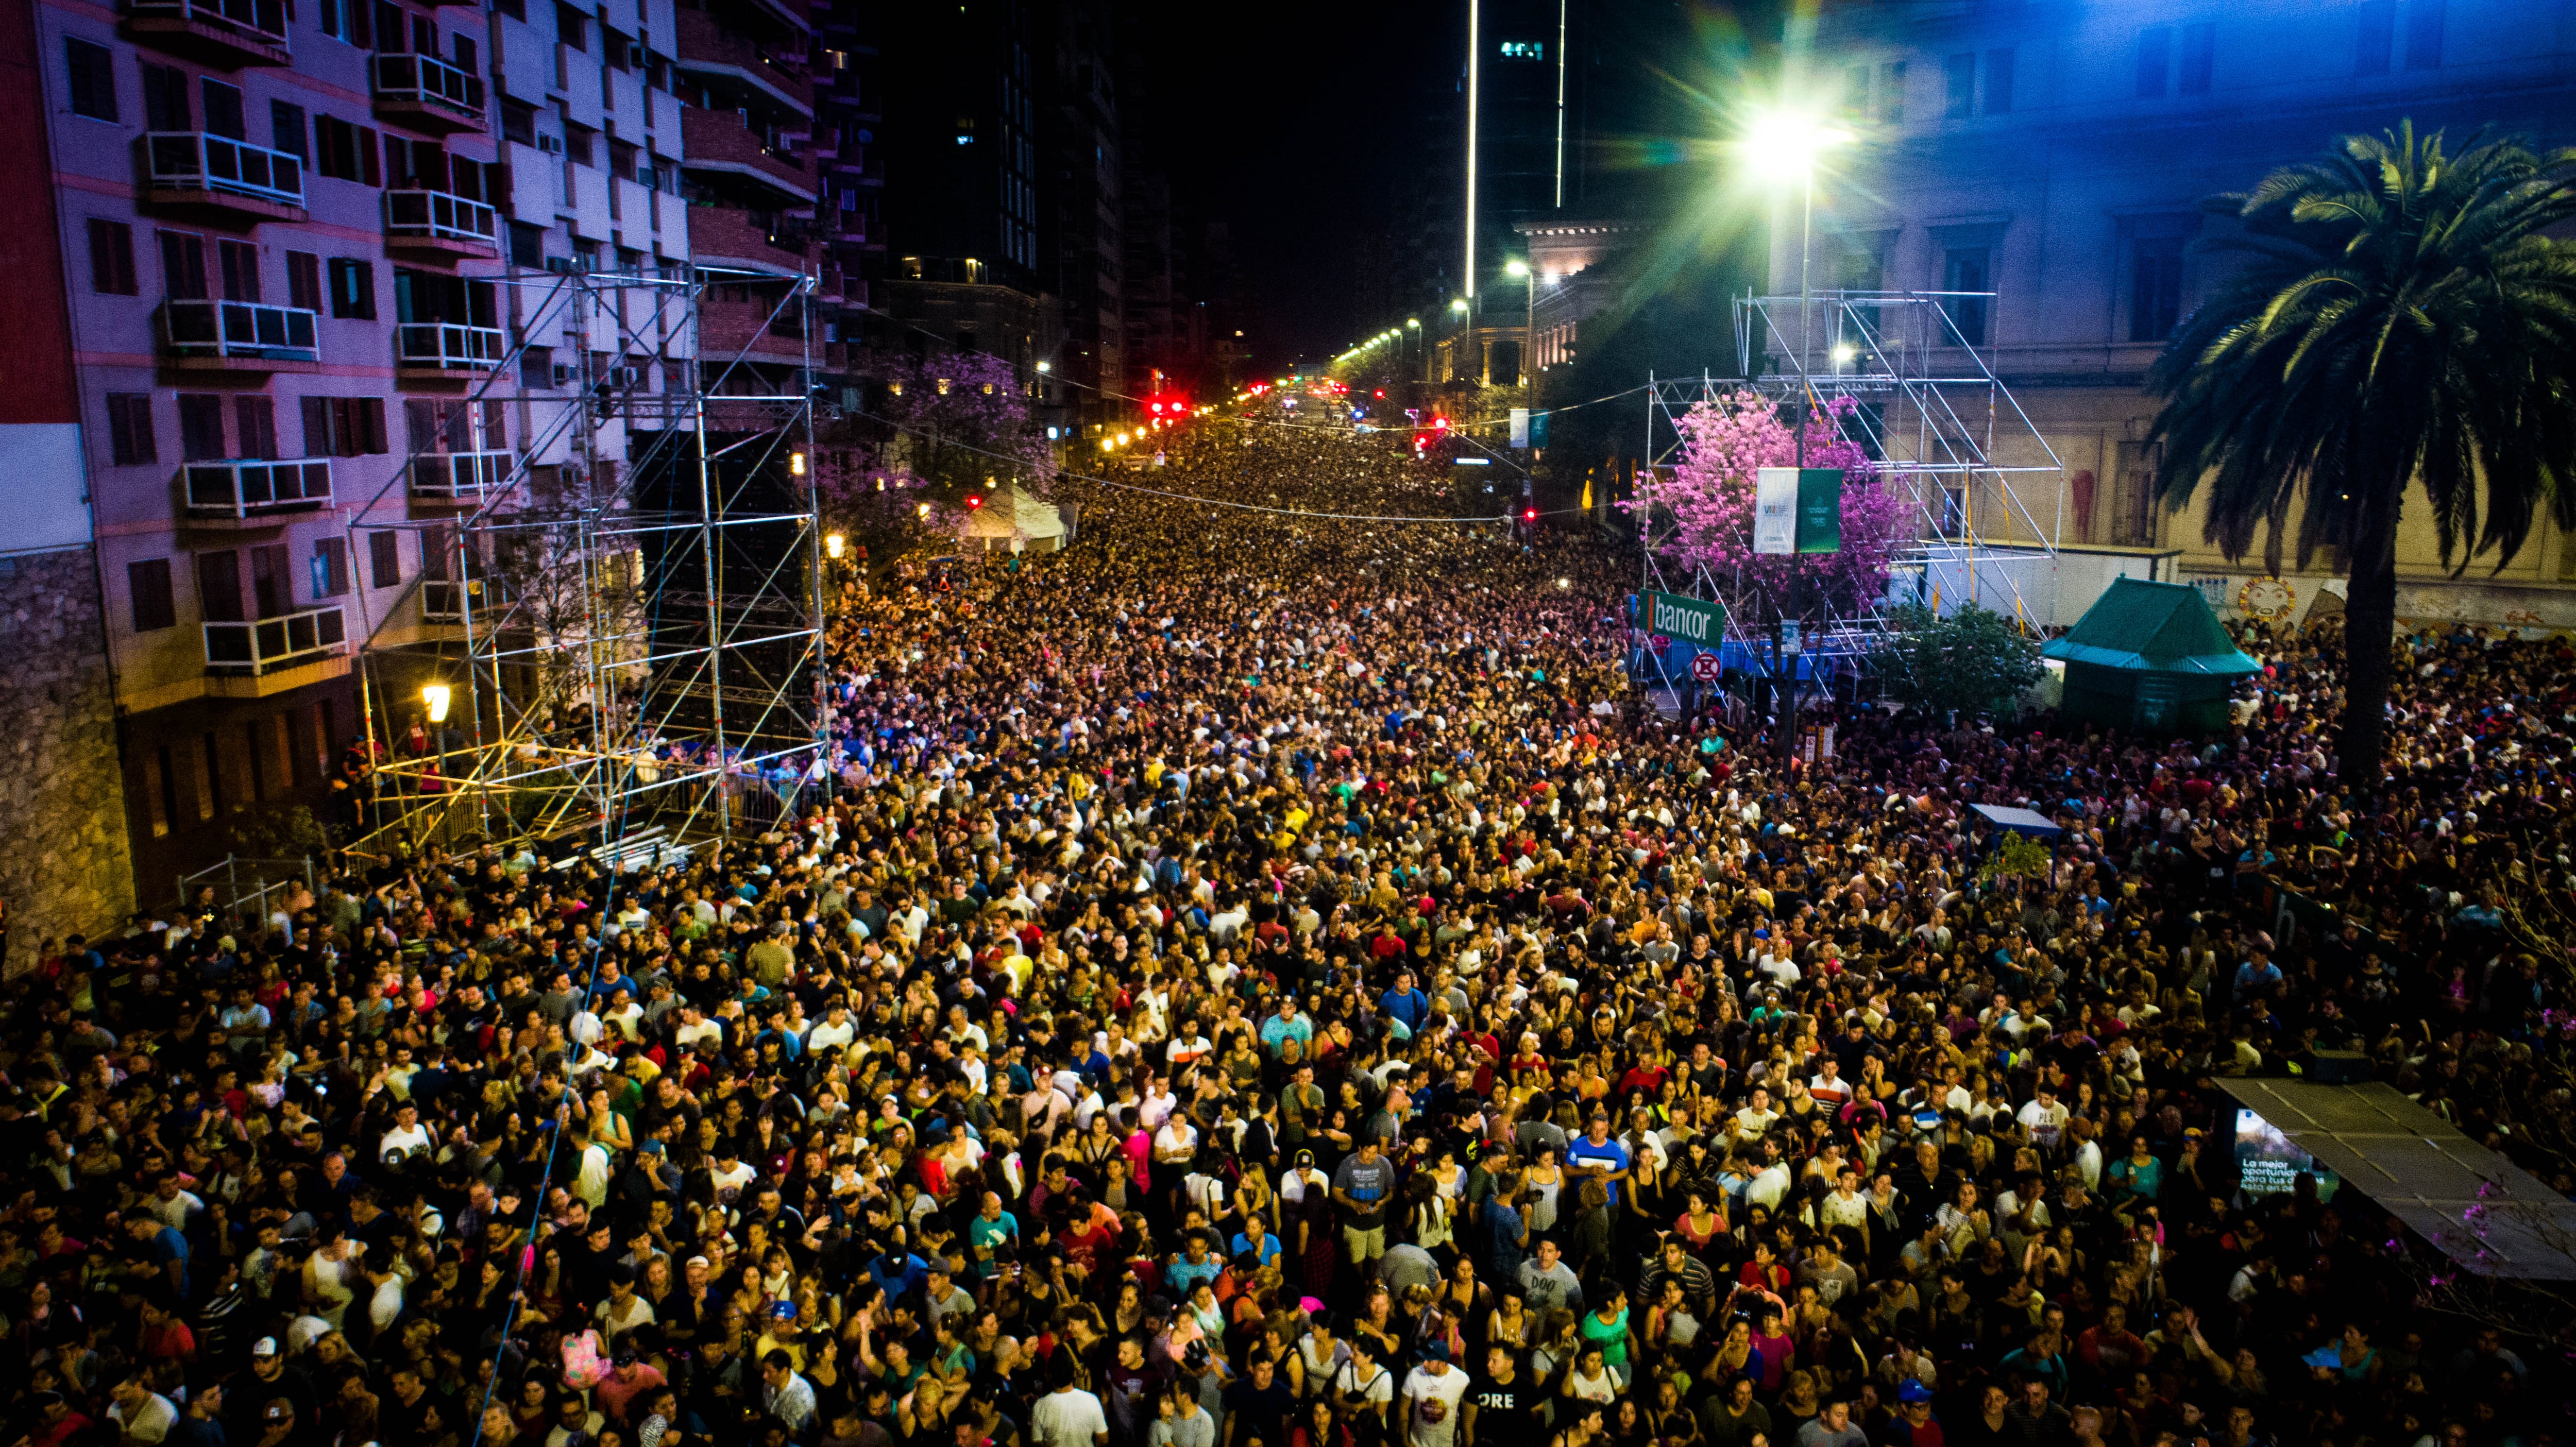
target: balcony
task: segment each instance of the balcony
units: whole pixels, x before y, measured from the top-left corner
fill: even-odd
[[[128,0],[128,31],[139,43],[217,69],[230,70],[245,66],[290,66],[286,0]]]
[[[808,269],[808,249],[802,229],[784,222],[764,223],[755,213],[732,207],[692,206],[687,213],[688,246],[693,260],[701,266],[729,267],[784,276],[798,275]]]
[[[415,502],[450,503],[472,506],[507,485],[516,464],[515,454],[506,450],[421,454],[409,463],[409,494]]]
[[[429,54],[391,53],[374,56],[372,75],[377,112],[419,129],[434,132],[482,130],[485,126],[484,82],[479,76]]]
[[[433,624],[463,624],[468,605],[479,611],[486,606],[486,594],[483,579],[473,579],[462,583],[444,580],[424,580],[421,585],[423,620]]]
[[[457,259],[492,259],[498,256],[497,214],[494,207],[442,192],[423,190],[389,190],[384,195],[386,245],[389,250],[434,254]]]
[[[258,678],[339,654],[346,642],[345,623],[341,607],[330,605],[253,621],[203,623],[206,662],[209,673]]]
[[[684,168],[691,172],[739,176],[797,203],[810,205],[818,198],[810,162],[765,142],[734,114],[691,107],[683,111]]]
[[[237,459],[190,463],[179,470],[186,512],[193,523],[218,527],[264,527],[286,515],[329,509],[333,503],[331,462],[317,458],[292,461]]]
[[[396,359],[398,377],[414,380],[466,380],[499,367],[508,348],[506,335],[501,329],[453,323],[405,323],[397,326]]]
[[[800,55],[784,52],[773,54],[749,39],[720,26],[703,11],[683,8],[677,13],[677,67],[680,71],[735,82],[735,86],[786,106],[806,117],[812,116],[812,81]]]
[[[269,373],[318,371],[317,313],[311,310],[257,303],[195,299],[170,299],[163,305],[168,362],[175,367]]]
[[[143,200],[158,205],[211,208],[260,219],[305,221],[303,163],[296,155],[201,131],[147,133],[143,138],[145,181]]]

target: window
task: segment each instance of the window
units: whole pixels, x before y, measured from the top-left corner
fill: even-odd
[[[2396,28],[2397,0],[2362,0],[2359,10],[2356,49],[2355,74],[2363,76],[2384,75],[2390,71]]]
[[[383,400],[375,397],[342,398],[307,396],[301,399],[305,457],[379,455],[387,452]]]
[[[107,47],[77,38],[66,38],[65,44],[70,106],[74,115],[111,122],[120,120],[113,80],[113,54]]]
[[[2184,240],[2178,236],[2136,238],[2132,244],[2130,340],[2137,343],[2162,342],[2171,336],[2179,321]]]
[[[2441,63],[2446,0],[2411,0],[2408,6],[2405,67],[2410,71],[2438,68]]]
[[[1879,119],[1882,124],[1893,126],[1904,122],[1904,93],[1908,62],[1896,61],[1883,64],[1880,69],[1879,98]]]
[[[155,558],[128,563],[129,594],[133,631],[137,633],[153,632],[175,626],[176,618],[170,561],[166,558]]]
[[[113,463],[120,465],[139,465],[157,463],[157,448],[150,393],[109,393],[106,400]]]
[[[574,51],[587,52],[587,17],[579,10],[558,0],[556,8],[558,39],[562,45]]]
[[[219,239],[217,245],[225,300],[256,303],[262,300],[262,292],[258,249],[255,244],[228,239]]]
[[[87,224],[94,293],[110,295],[137,295],[138,289],[132,250],[132,229],[127,223],[92,217]]]
[[[2173,28],[2166,26],[2148,27],[2140,32],[2137,51],[2135,93],[2141,99],[2160,98],[2166,94],[2173,39]]]
[[[166,231],[157,232],[161,255],[165,297],[177,299],[204,299],[209,294],[202,238],[193,233]]]
[[[1974,114],[1975,84],[1977,56],[1973,51],[1949,55],[1944,62],[1945,101],[1944,119],[1967,119]]]
[[[379,173],[374,131],[331,116],[316,116],[313,122],[316,150],[315,168],[326,177],[371,185],[378,184]]]
[[[1991,290],[1990,251],[1987,247],[1952,248],[1945,253],[1944,290],[1954,293],[1983,293]],[[1957,335],[1944,342],[1955,341],[1971,347],[1986,346],[1989,295],[1955,295],[1944,299],[1943,306]]]
[[[399,561],[398,534],[392,530],[369,532],[368,541],[372,587],[380,589],[398,586],[402,580]]]
[[[327,177],[373,186],[381,184],[377,137],[372,129],[327,116],[316,116],[313,123],[316,146],[315,168]]]
[[[371,262],[346,258],[333,258],[330,263],[330,285],[331,315],[339,318],[371,320],[378,314]]]
[[[244,458],[271,460],[280,458],[275,426],[273,399],[266,395],[244,393],[235,396],[235,422],[239,445],[235,455]]]
[[[545,229],[535,224],[513,221],[509,225],[509,243],[510,261],[514,265],[540,270],[545,264],[544,243]]]
[[[171,751],[166,744],[143,757],[144,779],[142,793],[146,803],[151,833],[154,838],[164,837],[169,833],[177,804],[174,784]]]
[[[197,553],[195,559],[201,617],[208,622],[244,622],[238,555],[230,549]]]
[[[2007,47],[1985,51],[1986,69],[1983,112],[1988,115],[2008,114],[2012,109],[2015,65],[2015,49]]]
[[[315,539],[314,572],[315,599],[344,596],[350,591],[350,576],[346,539],[333,536]]]
[[[300,107],[281,100],[272,100],[270,104],[272,148],[295,156],[308,163],[312,160],[306,112]]]
[[[238,87],[211,77],[202,77],[201,82],[205,118],[204,129],[209,133],[235,140],[248,141],[242,91]]]
[[[150,131],[187,131],[195,129],[188,79],[185,73],[174,67],[143,63],[140,68],[146,108],[146,129]]]
[[[2211,88],[2214,60],[2215,22],[2195,22],[2182,27],[2176,90],[2181,94],[2207,94]]]
[[[537,144],[534,108],[524,103],[505,99],[500,102],[500,110],[502,137],[506,141],[533,147]]]
[[[323,304],[321,260],[316,253],[289,251],[287,257],[290,305],[303,310],[319,311]]]
[[[227,457],[224,397],[218,394],[179,393],[177,399],[181,434],[182,462],[220,460]]]
[[[249,548],[253,594],[259,618],[273,618],[294,610],[289,550],[285,544],[270,544]]]

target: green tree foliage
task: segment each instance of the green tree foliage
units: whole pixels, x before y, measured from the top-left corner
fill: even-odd
[[[1999,878],[2042,879],[2047,877],[2053,865],[2051,853],[2044,844],[2019,832],[2005,831],[1993,851],[1980,866],[1977,877],[1980,882],[1991,882]]]
[[[2340,751],[2342,776],[2374,788],[2380,778],[2395,615],[2395,544],[2406,493],[2419,483],[2430,503],[2444,560],[2494,553],[2499,572],[2518,554],[2544,504],[2562,529],[2576,525],[2576,247],[2542,233],[2576,219],[2576,151],[2536,152],[2518,143],[2477,141],[2456,157],[2408,124],[2380,137],[2349,136],[2328,156],[2271,173],[2250,193],[2213,197],[2204,206],[2235,223],[2204,249],[2242,260],[2172,337],[2149,377],[2162,405],[2151,436],[2162,448],[2157,493],[2175,511],[2206,495],[2206,540],[2241,558],[2261,534],[2266,566],[2277,571],[2288,530],[2304,566],[2321,546],[2338,552],[2351,573],[2345,623],[2349,680]]]
[[[2004,615],[1971,604],[1943,618],[1919,603],[1897,609],[1898,634],[1879,662],[1889,697],[1912,707],[1938,713],[1954,710],[1977,712],[2000,709],[2039,680],[2042,671],[2037,644]]]

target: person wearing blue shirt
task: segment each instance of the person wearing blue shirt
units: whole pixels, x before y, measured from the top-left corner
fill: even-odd
[[[1202,1281],[1213,1282],[1222,1272],[1225,1262],[1209,1252],[1210,1237],[1204,1232],[1193,1232],[1184,1251],[1163,1266],[1163,1275],[1174,1295],[1185,1299],[1196,1283]]]
[[[1247,1254],[1255,1255],[1257,1265],[1268,1265],[1274,1263],[1283,1251],[1279,1238],[1269,1232],[1265,1227],[1257,1243],[1248,1233],[1239,1232],[1233,1236],[1229,1244],[1229,1256],[1238,1259]]]
[[[184,1236],[147,1212],[139,1212],[126,1221],[131,1235],[143,1247],[156,1275],[162,1275],[177,1299],[185,1301],[189,1292],[189,1269],[190,1249]]]
[[[1388,1012],[1405,1026],[1408,1036],[1419,1031],[1429,1014],[1428,996],[1414,986],[1414,976],[1410,970],[1398,972],[1393,986],[1382,997],[1381,1003]]]
[[[890,1300],[914,1294],[926,1287],[928,1272],[926,1263],[920,1258],[905,1252],[887,1251],[871,1261],[867,1269],[868,1276]]]
[[[1608,1204],[1615,1209],[1621,1202],[1620,1183],[1628,1178],[1632,1162],[1628,1149],[1609,1135],[1609,1122],[1606,1114],[1596,1112],[1591,1118],[1585,1135],[1568,1143],[1565,1155],[1566,1168],[1573,1174],[1591,1176],[1602,1181],[1608,1193]]]

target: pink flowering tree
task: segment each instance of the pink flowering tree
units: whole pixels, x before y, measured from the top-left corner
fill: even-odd
[[[1848,614],[1883,597],[1892,563],[1914,540],[1914,505],[1840,429],[1855,404],[1839,398],[1807,423],[1806,466],[1844,469],[1840,551],[1831,554],[1756,555],[1751,550],[1758,468],[1797,465],[1797,437],[1774,400],[1747,389],[1699,403],[1678,420],[1683,445],[1678,465],[1655,473],[1625,506],[1642,515],[1657,508],[1670,516],[1670,533],[1656,544],[1666,562],[1706,571],[1748,621],[1769,612],[1765,600],[1802,596],[1832,613]],[[1793,582],[1807,585],[1798,595],[1791,592]]]

